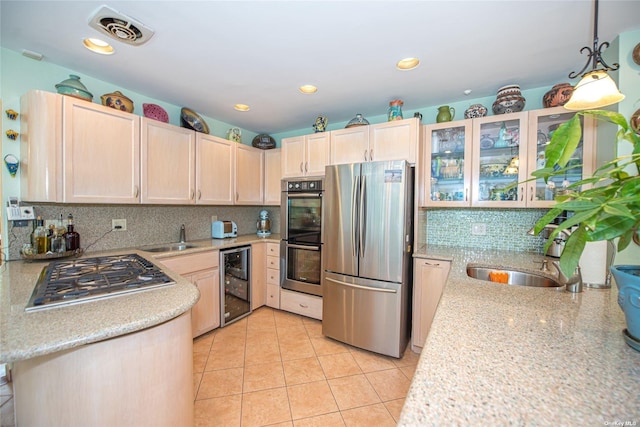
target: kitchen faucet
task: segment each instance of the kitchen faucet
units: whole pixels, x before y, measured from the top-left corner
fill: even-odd
[[[566,291],[574,293],[582,292],[583,288],[583,283],[582,279],[581,270],[579,266],[576,269],[574,273],[571,277],[567,277],[562,271],[559,264],[559,261],[552,261],[552,265],[554,266],[558,273],[558,279],[562,285],[566,285]]]
[[[185,225],[183,223],[180,228],[179,243],[185,243],[186,241]]]

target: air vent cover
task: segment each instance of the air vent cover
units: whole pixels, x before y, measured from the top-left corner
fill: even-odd
[[[94,28],[107,34],[111,37],[119,41],[133,45],[140,45],[145,43],[153,36],[154,31],[140,22],[121,13],[107,6],[101,6],[99,10],[89,19],[89,25]]]

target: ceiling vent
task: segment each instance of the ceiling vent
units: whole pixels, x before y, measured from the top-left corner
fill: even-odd
[[[105,32],[111,37],[119,41],[136,46],[144,44],[153,36],[154,32],[152,29],[137,21],[107,6],[101,6],[99,10],[89,19],[89,25],[97,30]]]

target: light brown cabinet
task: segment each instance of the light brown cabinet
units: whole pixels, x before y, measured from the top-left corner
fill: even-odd
[[[280,287],[279,244],[275,243],[267,243],[266,266],[266,289],[267,293],[266,298],[266,305],[273,308],[280,309]]]
[[[196,203],[206,205],[233,205],[235,197],[235,156],[237,143],[218,137],[201,133],[196,133],[196,173],[195,177],[196,189]]]
[[[179,127],[145,117],[141,119],[141,202],[155,204],[195,204],[195,170],[196,148],[196,136],[193,130]]]
[[[414,261],[414,276],[412,318],[412,337],[411,344],[413,352],[420,352],[425,343],[427,337],[439,302],[443,292],[451,265],[449,261],[433,259],[420,259],[416,258]]]
[[[251,244],[251,269],[250,276],[251,298],[251,310],[254,310],[266,304],[266,271],[265,267],[266,261],[267,244],[261,242]]]
[[[294,177],[307,177],[324,176],[325,172],[325,166],[329,164],[330,156],[330,132],[321,132],[318,133],[282,139],[281,165],[282,175],[283,178]]]
[[[194,338],[220,326],[220,284],[219,261],[219,251],[207,251],[194,254],[184,255],[162,259],[159,262],[184,277],[199,288],[200,298],[191,310],[192,331]]]
[[[79,99],[40,91],[30,91],[21,98],[21,159],[23,169],[21,173],[21,199],[30,201],[79,203],[139,203],[140,131],[140,117]]]
[[[270,205],[279,206],[281,203],[281,179],[282,175],[281,168],[281,149],[264,150],[264,173],[265,177],[264,182],[264,205]]]
[[[420,121],[416,118],[407,119],[366,126],[362,126],[331,131],[331,164],[340,164],[375,161],[398,160],[406,160],[413,165],[416,161],[419,140],[421,135],[420,130]]]
[[[264,150],[241,144],[236,144],[236,161],[235,190],[236,194],[235,201],[235,205],[262,205],[264,194]]]

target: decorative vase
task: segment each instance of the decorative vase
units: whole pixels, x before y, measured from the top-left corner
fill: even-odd
[[[519,112],[523,110],[525,105],[526,100],[522,95],[519,85],[508,85],[498,89],[496,101],[493,103],[492,108],[495,115]]]
[[[326,117],[322,116],[318,116],[315,121],[313,128],[315,133],[324,132],[328,123],[328,119]]]
[[[93,96],[87,89],[81,81],[80,83],[80,77],[76,75],[70,75],[68,79],[64,80],[59,83],[55,85],[58,93],[61,94],[70,96],[85,100],[92,102]]]
[[[562,106],[566,104],[569,100],[573,92],[574,88],[570,83],[560,83],[553,86],[552,89],[547,92],[543,95],[543,104],[544,108],[550,108],[558,106]]]
[[[438,107],[438,113],[436,118],[436,122],[439,123],[451,121],[455,116],[455,109],[452,107],[446,106],[442,106]]]
[[[403,101],[401,100],[394,100],[389,103],[388,116],[388,121],[401,120],[403,119],[402,111]]]
[[[477,118],[486,116],[488,111],[486,107],[481,104],[472,104],[464,113],[464,117],[467,119]]]
[[[620,265],[610,267],[619,291],[618,296],[618,302],[625,316],[627,329],[623,333],[626,343],[640,352],[640,265]]]

